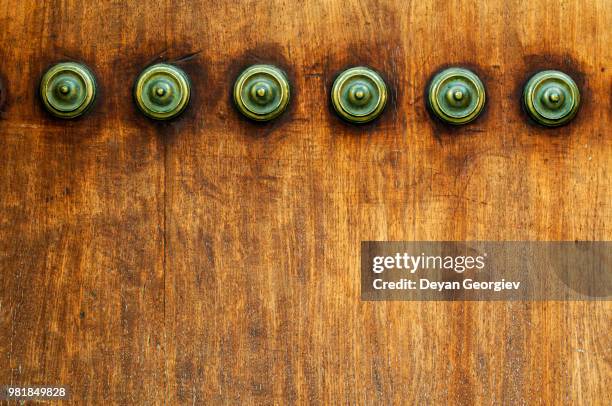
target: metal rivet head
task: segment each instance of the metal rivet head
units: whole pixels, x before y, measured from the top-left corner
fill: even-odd
[[[428,92],[428,104],[432,112],[441,120],[449,124],[456,125],[460,125],[468,123],[476,119],[480,114],[484,107],[486,99],[485,89],[483,84],[477,75],[467,69],[454,67],[445,70],[437,74],[431,81]]]
[[[147,116],[156,120],[168,120],[176,117],[182,113],[188,105],[191,94],[191,86],[189,78],[185,72],[175,66],[167,64],[157,64],[149,67],[142,72],[137,79],[134,89],[134,95],[138,108]]]
[[[334,108],[340,117],[352,123],[364,123],[369,122],[377,118],[383,111],[386,105],[388,94],[387,87],[383,79],[377,72],[365,67],[354,67],[343,72],[338,76],[334,82],[331,93],[332,103]]]
[[[52,114],[57,117],[68,119],[75,118],[85,113],[93,104],[96,94],[96,84],[94,76],[88,68],[84,65],[72,62],[66,62],[57,64],[48,70],[43,76],[40,86],[40,95],[46,109]]]
[[[285,75],[281,70],[274,66],[268,65],[253,65],[242,72],[234,84],[233,96],[236,106],[241,113],[252,120],[261,121],[268,121],[277,117],[285,111],[290,99],[290,85]]]
[[[580,92],[575,82],[565,73],[558,71],[549,70],[540,72],[531,77],[524,88],[523,101],[525,109],[530,116],[538,123],[545,126],[553,127],[565,124],[571,120],[577,113],[580,103]]]

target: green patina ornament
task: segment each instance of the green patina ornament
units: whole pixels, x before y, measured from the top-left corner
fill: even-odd
[[[177,67],[172,65],[162,63],[150,66],[141,73],[137,79],[134,88],[134,97],[139,108],[146,116],[156,120],[168,120],[176,117],[182,113],[188,105],[191,94],[191,86],[189,78],[186,73]]]
[[[537,73],[531,77],[524,88],[523,101],[525,109],[530,116],[538,123],[542,125],[551,127],[560,126],[569,122],[577,113],[580,103],[580,92],[575,82],[566,74],[560,71],[548,70]]]
[[[486,96],[484,86],[478,76],[469,70],[462,68],[454,67],[445,70],[437,74],[432,80],[429,87],[428,96],[428,104],[432,112],[441,120],[449,124],[456,125],[466,124],[476,119],[480,114],[485,106]]]
[[[290,99],[290,85],[285,75],[281,70],[274,66],[268,65],[253,65],[242,72],[235,82],[233,92],[233,96],[236,106],[241,113],[252,120],[261,121],[268,121],[277,117],[285,111]]]
[[[332,103],[334,108],[341,118],[352,123],[364,123],[369,122],[377,118],[385,108],[388,96],[387,86],[382,78],[377,72],[365,67],[354,67],[343,72],[338,76],[334,82],[331,93]]]
[[[88,68],[84,65],[72,62],[58,63],[52,67],[43,75],[40,86],[40,95],[45,108],[52,114],[57,117],[67,119],[75,118],[83,114],[93,105],[96,94],[96,84],[94,76]]]

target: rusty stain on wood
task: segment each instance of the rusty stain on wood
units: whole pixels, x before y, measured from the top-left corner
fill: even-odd
[[[1,72],[0,75],[0,119],[4,118],[3,117],[3,112],[5,108],[6,101],[8,97],[7,95],[8,91],[4,84],[4,77]]]

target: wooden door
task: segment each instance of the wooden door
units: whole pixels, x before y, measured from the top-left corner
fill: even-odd
[[[361,240],[610,240],[612,236],[612,81],[612,4],[611,0],[401,1],[160,1],[0,0],[0,92],[0,385],[68,385],[74,404],[611,404],[611,302],[361,302],[358,276]],[[424,94],[429,78],[442,67],[465,65],[481,76],[489,95],[486,110],[476,122],[455,129],[436,123],[426,111]],[[231,103],[231,85],[244,67],[261,62],[275,64],[287,72],[294,93],[288,112],[270,124],[255,124],[241,117]],[[533,72],[552,68],[571,74],[582,90],[582,110],[569,125],[551,130],[531,124],[520,108],[521,87]],[[49,117],[38,99],[37,86],[42,74],[52,63],[77,60],[91,67],[99,81],[98,101],[89,114],[73,122]],[[164,124],[139,114],[132,100],[132,83],[141,70],[154,61],[167,61],[183,68],[194,82],[190,108],[178,119]],[[334,77],[346,67],[365,64],[381,72],[390,87],[390,99],[383,116],[374,123],[359,127],[342,122],[330,108],[329,93]]]

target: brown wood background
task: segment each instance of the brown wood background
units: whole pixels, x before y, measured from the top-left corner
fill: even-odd
[[[205,1],[0,1],[0,94],[0,251],[0,384],[69,384],[74,403],[105,404],[259,404],[263,403],[364,404],[612,404],[612,306],[608,303],[517,302],[513,303],[366,303],[359,298],[359,249],[361,240],[612,240],[612,29],[612,0],[485,0],[369,1],[351,0]],[[439,68],[454,64],[470,67],[481,75],[488,89],[488,110],[475,124],[452,130],[433,122],[426,112],[423,95],[428,80]],[[253,62],[272,62],[289,72],[294,92],[290,111],[272,125],[255,125],[240,118],[230,103],[230,88],[239,71]],[[561,129],[548,131],[528,123],[518,104],[522,85],[532,72],[545,68],[561,69],[572,75],[582,87],[584,106],[574,123]],[[195,96],[185,116],[171,123],[154,123],[140,116],[131,101],[131,84],[138,73],[153,60],[175,61],[193,77]],[[101,93],[92,114],[72,123],[53,119],[43,112],[36,95],[38,79],[47,67],[60,60],[82,60],[97,73]],[[357,63],[372,66],[383,74],[393,91],[389,107],[379,122],[359,128],[341,122],[330,110],[327,96],[335,73]]]

